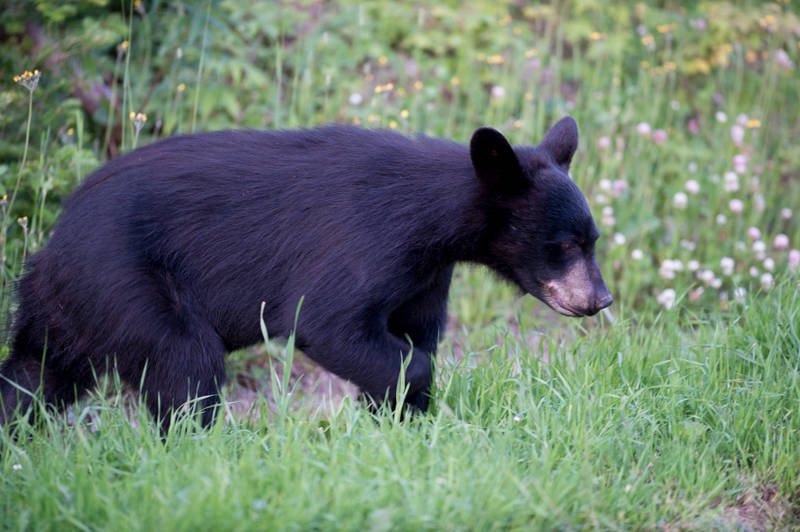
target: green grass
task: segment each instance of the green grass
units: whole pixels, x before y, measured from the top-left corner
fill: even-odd
[[[510,341],[491,351],[477,351],[457,360],[443,353],[433,413],[396,424],[386,412],[375,416],[347,400],[323,419],[305,408],[282,415],[274,411],[253,422],[221,421],[208,431],[195,431],[186,421],[162,443],[149,422],[132,427],[123,411],[109,400],[93,400],[77,412],[73,427],[66,429],[60,419],[49,419],[44,430],[28,432],[17,443],[2,438],[1,524],[7,528],[204,529],[457,529],[652,528],[672,526],[700,529],[756,526],[795,526],[800,473],[797,457],[800,337],[800,297],[793,286],[782,285],[770,300],[748,301],[741,314],[687,327],[677,313],[661,314],[647,331],[627,316],[550,355],[549,364]],[[80,420],[90,415],[91,425]]]
[[[398,423],[394,412],[371,413],[349,396],[329,402],[312,381],[321,375],[300,355],[290,376],[281,343],[231,355],[226,395],[232,402],[242,390],[261,395],[246,417],[230,403],[213,428],[203,431],[182,419],[164,442],[133,394],[110,378],[97,393],[60,416],[41,412],[39,426],[20,425],[16,441],[0,430],[0,529],[189,529],[399,530],[576,529],[800,529],[800,290],[789,250],[800,248],[800,161],[794,140],[800,132],[800,85],[797,80],[800,21],[787,2],[706,3],[682,10],[646,3],[579,1],[527,7],[508,1],[428,6],[410,2],[297,3],[292,9],[243,1],[144,3],[143,8],[58,5],[41,0],[9,7],[0,42],[0,156],[0,245],[0,320],[13,313],[12,287],[26,256],[44,246],[60,211],[60,201],[109,154],[196,129],[301,127],[336,121],[425,133],[466,142],[475,126],[500,128],[516,144],[534,144],[561,115],[572,114],[580,125],[581,143],[570,173],[585,192],[602,232],[597,257],[616,302],[610,313],[583,320],[562,319],[480,268],[459,267],[451,294],[449,327],[438,360],[432,413]],[[114,97],[91,109],[76,94],[98,84]],[[43,74],[32,94],[9,79],[35,67]],[[21,20],[40,26],[53,46],[34,47]],[[637,132],[640,122],[667,133],[662,144]],[[130,111],[147,113],[147,121],[137,134]],[[687,181],[696,180],[700,193],[689,193]],[[736,168],[736,155],[746,155],[745,168]],[[742,212],[731,210],[731,200],[742,201]],[[789,248],[774,245],[785,234]],[[739,121],[744,139],[734,140]]]

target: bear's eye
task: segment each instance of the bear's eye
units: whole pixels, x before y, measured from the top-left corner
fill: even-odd
[[[563,251],[568,251],[576,248],[577,247],[575,243],[571,241],[563,241],[560,246]]]

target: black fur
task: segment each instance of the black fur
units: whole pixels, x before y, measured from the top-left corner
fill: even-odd
[[[549,135],[541,147],[512,149],[498,131],[478,129],[470,146],[423,137],[410,139],[393,132],[332,125],[309,130],[269,132],[231,131],[171,137],[138,149],[102,166],[74,192],[47,247],[30,259],[18,287],[19,309],[14,322],[11,355],[0,370],[0,392],[6,411],[0,410],[0,423],[17,407],[26,408],[29,402],[11,382],[32,390],[41,387],[46,402],[56,405],[73,400],[94,383],[94,374],[114,366],[124,380],[144,390],[152,412],[160,417],[193,396],[207,396],[203,406],[215,406],[224,377],[224,353],[259,342],[259,305],[265,300],[264,319],[272,336],[289,336],[299,300],[303,297],[295,344],[327,369],[355,383],[375,400],[394,395],[402,358],[413,344],[413,355],[406,371],[410,403],[425,411],[432,374],[431,361],[445,322],[447,296],[454,263],[467,260],[487,264],[535,296],[543,273],[553,277],[568,261],[546,250],[556,240],[579,238],[593,245],[597,232],[582,195],[564,172],[577,142],[577,131]],[[205,409],[203,423],[211,422],[214,408]]]

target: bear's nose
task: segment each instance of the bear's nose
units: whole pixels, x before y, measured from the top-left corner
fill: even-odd
[[[600,299],[595,301],[595,310],[598,311],[603,309],[609,306],[613,303],[613,298],[610,292],[606,292]]]

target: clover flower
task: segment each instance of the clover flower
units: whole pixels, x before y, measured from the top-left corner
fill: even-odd
[[[788,257],[788,261],[790,269],[794,274],[797,270],[800,263],[800,250],[796,249],[793,249],[789,251]]]
[[[686,191],[693,195],[698,194],[700,190],[700,186],[698,180],[690,179],[685,183],[685,187]]]
[[[748,156],[743,154],[738,154],[733,157],[734,172],[741,175],[747,173]]]
[[[674,305],[676,298],[676,293],[674,289],[668,288],[660,293],[657,297],[657,302],[662,305],[668,310]]]
[[[776,236],[773,243],[774,248],[778,250],[784,250],[788,248],[789,244],[789,239],[787,235],[781,233]]]
[[[785,220],[789,220],[792,216],[792,210],[789,208],[782,208],[780,212],[781,218]]]
[[[688,204],[688,196],[683,192],[677,192],[673,197],[673,206],[677,209],[682,210],[686,208]]]
[[[665,130],[661,129],[656,129],[652,134],[652,139],[655,144],[660,145],[666,142],[668,136]]]
[[[648,123],[644,122],[640,122],[636,127],[638,134],[644,137],[649,137],[651,133],[651,127]]]
[[[725,182],[724,187],[727,192],[735,192],[739,190],[739,183],[737,173],[730,171],[725,173],[723,177]]]
[[[720,265],[723,275],[729,276],[733,273],[735,266],[735,260],[729,257],[723,257],[720,261]]]
[[[737,214],[741,213],[743,209],[743,202],[740,200],[735,198],[730,200],[729,205],[730,210],[734,213]]]
[[[759,229],[755,227],[749,227],[747,231],[747,234],[750,239],[755,240],[759,240],[761,237],[761,233]]]
[[[732,126],[730,132],[732,140],[736,146],[741,146],[744,138],[744,133],[745,131],[743,127],[737,124]]]
[[[772,286],[774,278],[771,274],[767,272],[761,275],[759,279],[761,286],[762,290],[766,291],[770,289]]]

